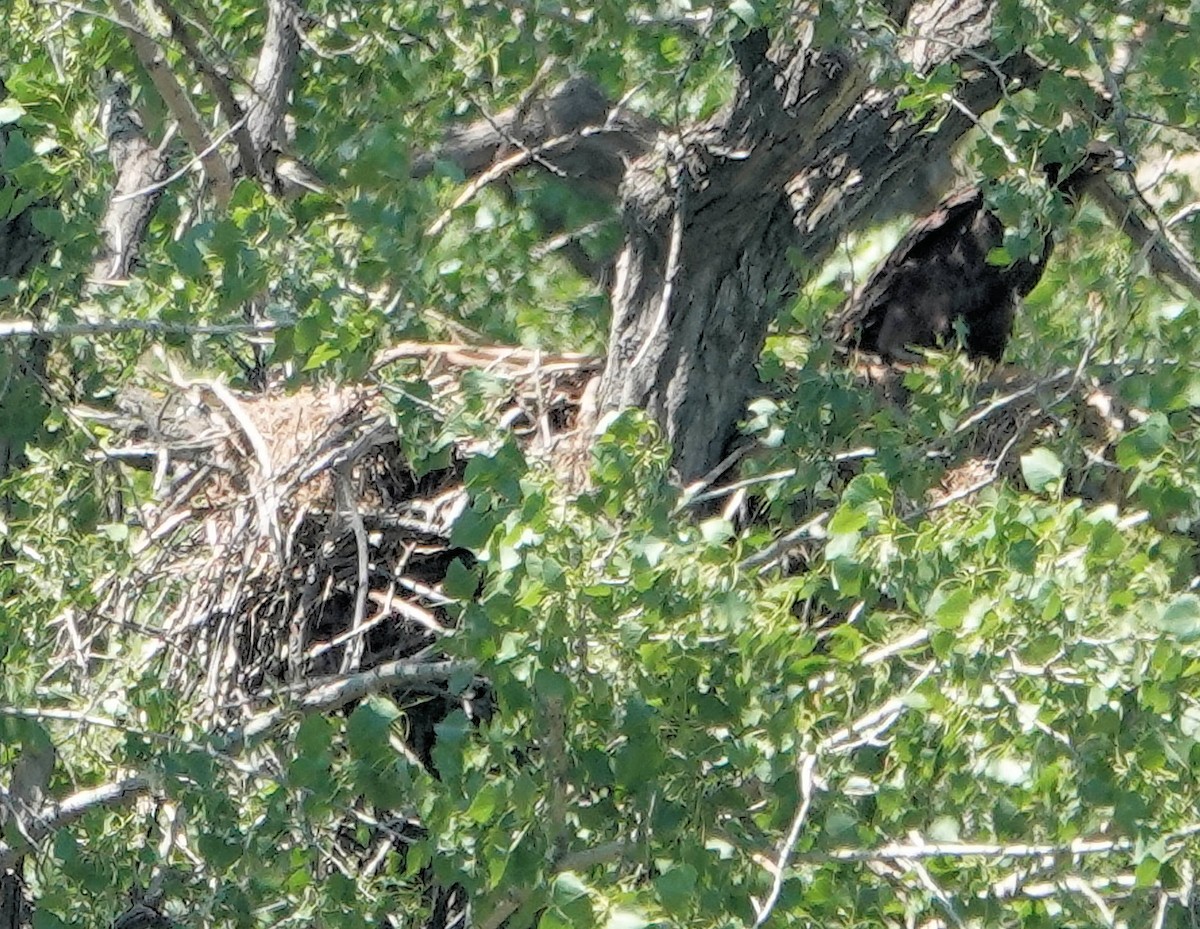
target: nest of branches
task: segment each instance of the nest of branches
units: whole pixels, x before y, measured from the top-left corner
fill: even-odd
[[[388,388],[380,384],[241,397],[218,382],[175,379],[164,391],[125,394],[118,412],[86,412],[113,430],[104,458],[153,471],[154,498],[136,503],[127,521],[140,527],[135,571],[116,573],[104,582],[91,617],[64,622],[65,649],[84,654],[117,626],[142,631],[152,643],[143,660],[161,662],[168,688],[195,696],[215,722],[234,726],[252,714],[257,694],[320,677],[370,670],[387,662],[438,658],[455,625],[442,584],[455,560],[470,566],[472,555],[451,543],[451,528],[468,501],[462,478],[468,458],[488,448],[478,441],[454,443],[439,467],[420,473],[406,454]],[[407,360],[432,391],[429,413],[452,410],[461,400],[463,370],[485,371],[505,389],[493,392],[486,416],[520,438],[529,455],[561,455],[578,428],[578,409],[596,362],[587,356],[543,356],[521,350],[411,344],[389,350],[376,366]],[[411,693],[409,703],[445,701],[447,693]],[[438,707],[429,729],[447,710]]]
[[[1125,477],[1115,462],[1115,446],[1122,436],[1146,419],[1147,414],[1127,404],[1115,387],[1120,371],[1105,372],[1106,377],[1089,376],[1076,369],[1064,369],[1046,377],[1015,368],[999,368],[983,384],[982,399],[973,412],[958,423],[950,437],[955,457],[932,501],[939,506],[968,496],[1000,479],[1024,482],[1021,457],[1041,445],[1052,446],[1063,455],[1063,492],[1094,502],[1124,502]]]
[[[196,697],[214,723],[234,727],[252,716],[263,692],[378,668],[389,662],[436,661],[454,632],[453,601],[442,585],[456,561],[470,568],[472,554],[452,544],[452,525],[468,503],[463,474],[470,456],[489,450],[485,442],[460,440],[433,470],[419,470],[406,454],[396,410],[383,383],[241,397],[219,382],[176,379],[163,391],[124,394],[119,412],[85,414],[107,420],[112,436],[103,457],[153,472],[153,497],[135,502],[127,522],[140,527],[135,570],[114,572],[100,587],[92,615],[63,622],[63,647],[82,662],[115,627],[138,630],[151,640],[142,660],[158,662],[170,688]],[[915,506],[927,513],[970,495],[999,479],[1020,479],[1020,456],[1035,445],[1077,435],[1080,464],[1067,460],[1068,491],[1081,492],[1099,469],[1102,491],[1086,495],[1110,497],[1112,446],[1139,415],[1121,404],[1112,389],[1069,370],[1041,379],[999,368],[981,387],[986,399],[930,452],[948,461],[943,486]],[[583,470],[586,396],[599,362],[583,355],[545,356],[522,350],[411,343],[392,348],[376,364],[409,363],[431,392],[427,413],[444,419],[464,403],[466,372],[487,372],[494,387],[482,417],[518,437],[529,456],[550,456],[567,479]],[[426,762],[434,724],[465,696],[451,697],[446,687],[416,681],[405,694],[414,751]],[[412,708],[430,706],[426,728]]]

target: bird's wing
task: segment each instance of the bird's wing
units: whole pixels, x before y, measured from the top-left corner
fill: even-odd
[[[964,232],[983,203],[982,191],[977,186],[966,186],[949,193],[933,211],[916,221],[887,256],[873,271],[865,283],[854,291],[843,306],[832,318],[829,333],[835,341],[844,345],[857,343],[861,332],[872,316],[884,310],[899,276],[906,271],[910,263],[920,263],[932,256],[943,243],[949,244]]]

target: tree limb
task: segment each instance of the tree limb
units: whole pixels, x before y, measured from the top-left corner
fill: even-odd
[[[151,779],[146,775],[139,774],[105,785],[80,791],[63,800],[50,803],[40,809],[27,824],[24,838],[12,844],[0,843],[0,870],[10,869],[19,858],[33,850],[35,844],[41,842],[55,831],[76,821],[93,809],[121,805],[129,802],[151,790]]]
[[[1156,274],[1168,278],[1183,288],[1195,298],[1200,299],[1200,272],[1195,265],[1170,238],[1165,229],[1151,230],[1136,212],[1128,201],[1115,191],[1107,179],[1099,178],[1089,183],[1086,192],[1095,199],[1110,219],[1146,256],[1151,268]]]
[[[102,91],[102,124],[107,137],[109,158],[117,174],[117,179],[109,198],[101,224],[102,242],[92,267],[91,283],[107,283],[128,277],[140,249],[151,218],[161,195],[162,188],[155,185],[167,174],[168,162],[166,143],[156,148],[147,138],[139,118],[132,108],[128,86],[117,79]]]
[[[251,84],[252,99],[248,107],[248,128],[254,151],[260,154],[272,143],[283,138],[282,127],[289,97],[295,81],[300,45],[296,22],[298,11],[290,0],[267,0],[268,13],[265,36]]]
[[[202,160],[206,174],[213,185],[217,202],[222,205],[227,203],[232,192],[232,178],[227,164],[219,152],[210,149],[209,135],[187,92],[180,84],[166,63],[163,51],[157,42],[150,38],[131,0],[112,0],[113,7],[124,24],[125,31],[139,61],[149,74],[156,89],[178,124],[180,133],[194,154],[199,157],[207,151]]]
[[[171,37],[180,43],[208,88],[217,100],[226,121],[232,128],[243,171],[256,176],[258,167],[256,153],[249,132],[245,127],[245,118],[240,105],[234,95],[229,77],[214,65],[204,54],[184,19],[167,0],[155,0],[155,4],[171,26]]]

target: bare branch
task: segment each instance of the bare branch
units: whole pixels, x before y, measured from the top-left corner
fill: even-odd
[[[190,60],[218,102],[226,121],[231,127],[237,145],[243,172],[257,175],[257,156],[250,136],[245,127],[245,116],[233,93],[230,78],[213,64],[203,53],[184,19],[167,0],[155,0],[155,4],[171,26],[171,37],[181,44]]]
[[[228,166],[220,154],[210,149],[211,144],[208,133],[186,90],[182,87],[166,63],[163,51],[157,42],[150,38],[131,0],[112,0],[113,7],[125,26],[127,35],[141,64],[149,74],[156,89],[179,126],[180,133],[195,155],[209,151],[202,159],[206,174],[213,185],[217,202],[222,205],[227,203],[232,192],[232,179]]]
[[[26,336],[61,338],[128,332],[141,332],[150,334],[174,336],[204,336],[272,332],[282,325],[273,321],[209,325],[190,325],[144,320],[109,320],[88,322],[51,324],[35,320],[0,320],[0,340]]]
[[[469,661],[442,661],[425,663],[400,660],[384,663],[370,670],[348,675],[320,678],[308,683],[296,701],[255,716],[242,727],[230,733],[222,750],[229,751],[262,737],[284,724],[295,715],[332,711],[367,695],[391,687],[443,681],[456,674],[474,672],[475,664]]]
[[[10,845],[0,842],[0,871],[12,868],[19,858],[33,850],[34,843],[39,843],[57,830],[74,822],[93,809],[121,805],[131,801],[151,790],[151,779],[145,775],[135,775],[113,783],[77,792],[63,800],[50,803],[40,809],[27,825],[28,840]]]
[[[754,929],[759,929],[770,916],[779,899],[789,863],[809,812],[814,791],[814,772],[817,759],[816,755],[807,755],[800,764],[799,781],[801,801],[775,863],[771,890],[766,900],[759,909],[754,925]]]
[[[1107,179],[1095,179],[1086,188],[1087,193],[1097,201],[1113,223],[1127,235],[1134,244],[1146,254],[1151,268],[1157,274],[1166,277],[1178,284],[1194,297],[1200,300],[1200,272],[1195,265],[1170,238],[1165,229],[1151,230],[1125,199],[1115,191]]]

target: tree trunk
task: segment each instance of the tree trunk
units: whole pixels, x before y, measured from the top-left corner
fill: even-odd
[[[654,417],[674,446],[675,466],[686,482],[717,465],[758,382],[755,366],[771,323],[795,289],[794,263],[818,269],[848,232],[896,212],[913,210],[913,190],[931,194],[927,168],[948,165],[950,149],[972,125],[972,116],[989,110],[1014,81],[1036,81],[1037,69],[1021,54],[992,67],[996,52],[989,50],[992,0],[923,1],[906,10],[905,34],[922,36],[897,43],[901,58],[920,73],[953,58],[962,70],[954,107],[916,120],[896,107],[905,90],[877,87],[863,47],[816,47],[811,25],[769,43],[761,31],[745,38],[734,51],[742,74],[734,102],[719,119],[675,137],[672,143],[638,160],[627,174],[623,206],[625,241],[617,260],[608,362],[598,391],[601,410],[643,407]]]

